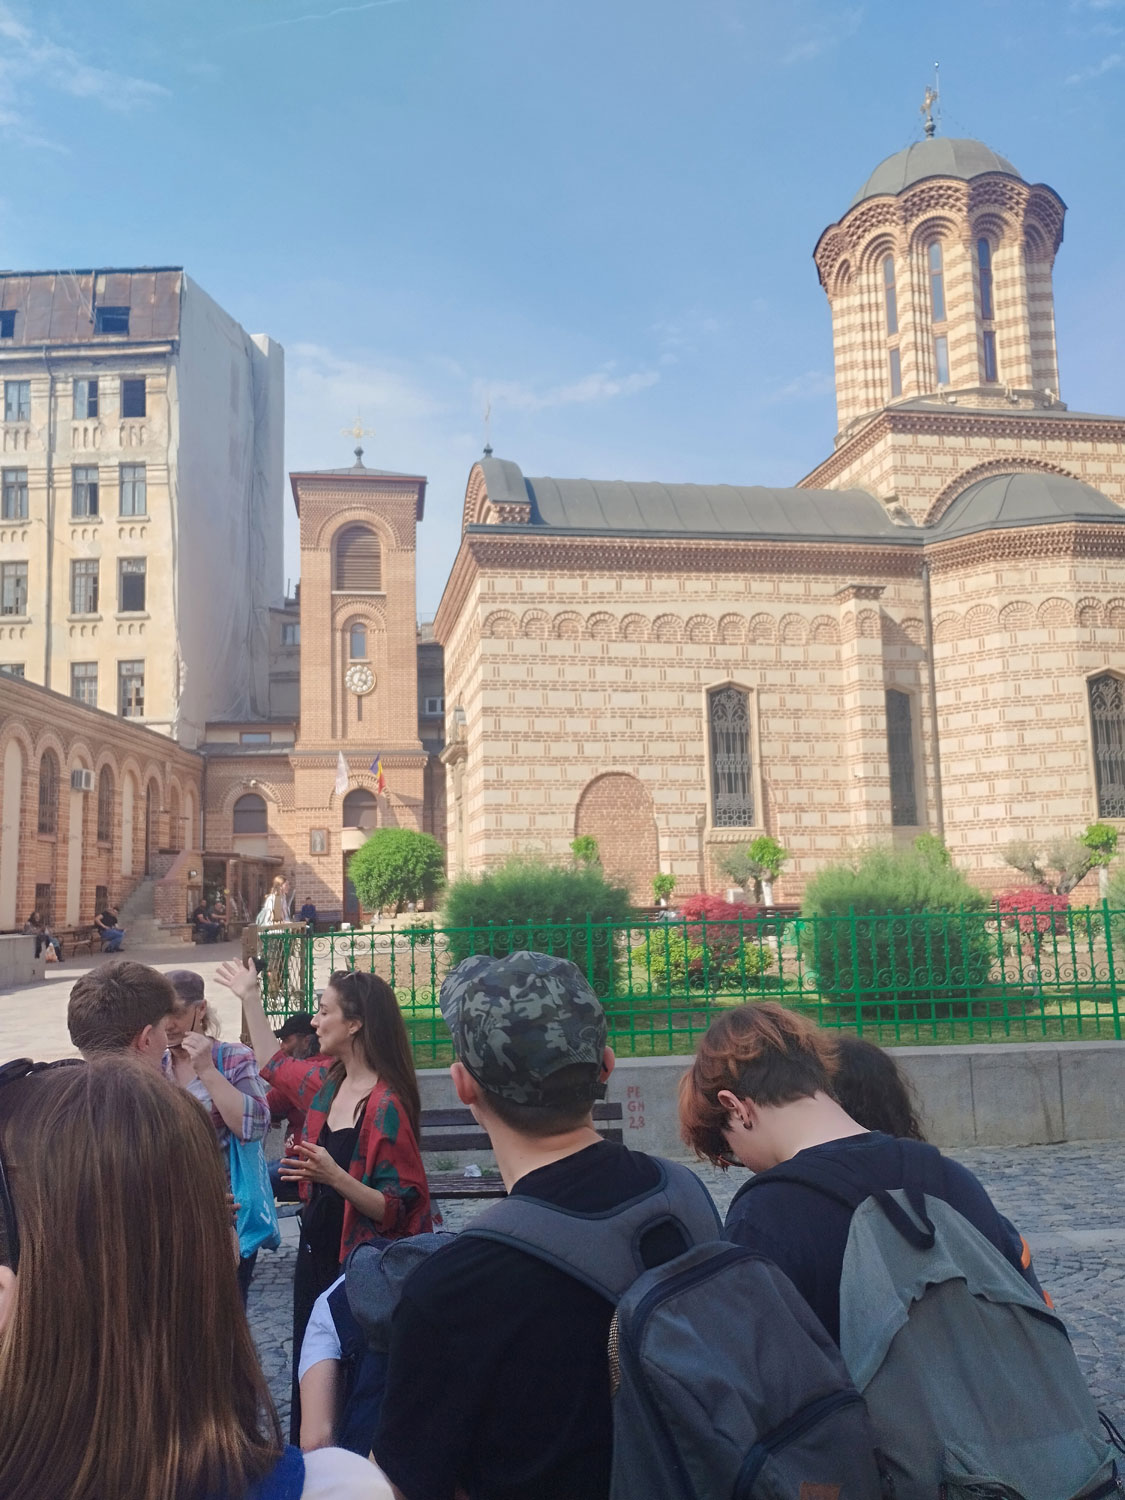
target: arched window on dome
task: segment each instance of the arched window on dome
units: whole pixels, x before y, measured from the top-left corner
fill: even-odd
[[[883,260],[882,265],[887,336],[892,336],[898,334],[897,304],[894,257],[889,254]]]
[[[933,323],[944,323],[946,319],[946,307],[944,285],[943,252],[941,242],[934,240],[928,247],[928,269],[930,288],[931,314]]]
[[[993,317],[992,247],[989,240],[985,237],[977,239],[977,259],[981,318],[989,322]]]

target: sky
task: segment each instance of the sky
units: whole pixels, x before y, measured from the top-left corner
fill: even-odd
[[[1074,410],[1125,411],[1125,236],[1121,235],[1125,173],[1125,0],[559,0],[0,0],[0,266],[21,269],[178,264],[251,332],[266,332],[286,347],[286,470],[348,465],[355,440],[342,433],[362,416],[366,463],[430,478],[418,557],[418,614],[433,616],[457,548],[466,478],[484,443],[487,406],[493,447],[529,475],[791,485],[831,451],[835,431],[830,320],[810,252],[879,160],[921,137],[920,99],[940,60],[943,134],[976,136],[1060,193],[1070,210],[1054,277],[1063,398]],[[296,521],[286,494],[286,577],[297,578]]]

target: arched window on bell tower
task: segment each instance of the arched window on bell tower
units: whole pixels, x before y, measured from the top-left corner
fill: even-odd
[[[882,260],[882,273],[885,323],[888,345],[889,392],[892,399],[902,396],[902,376],[901,355],[898,339],[899,328],[894,255],[888,253]]]
[[[993,248],[988,236],[980,236],[976,242],[976,259],[979,305],[981,324],[981,372],[984,383],[995,383],[999,380],[998,372],[992,262]]]
[[[947,329],[947,313],[943,246],[941,240],[932,240],[927,249],[927,266],[931,324],[933,332],[933,349],[935,380],[939,388],[950,384],[949,344]]]

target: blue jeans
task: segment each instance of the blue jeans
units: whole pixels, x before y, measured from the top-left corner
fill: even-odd
[[[120,950],[125,934],[124,930],[116,928],[103,930],[102,935],[103,951],[108,952],[116,952]]]

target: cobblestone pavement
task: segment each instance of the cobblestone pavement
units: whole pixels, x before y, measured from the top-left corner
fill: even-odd
[[[1005,1149],[965,1149],[952,1153],[981,1178],[1000,1210],[1016,1224],[1031,1245],[1036,1271],[1070,1330],[1078,1356],[1096,1399],[1110,1414],[1125,1415],[1125,1207],[1121,1198],[1125,1177],[1125,1146],[1113,1142]],[[283,1220],[284,1245],[277,1254],[261,1254],[250,1299],[250,1317],[267,1375],[285,1422],[288,1418],[291,1347],[291,1280],[296,1241],[296,1220]],[[694,1164],[710,1188],[723,1212],[744,1176]],[[460,1229],[482,1205],[457,1201],[443,1205],[447,1228]]]

